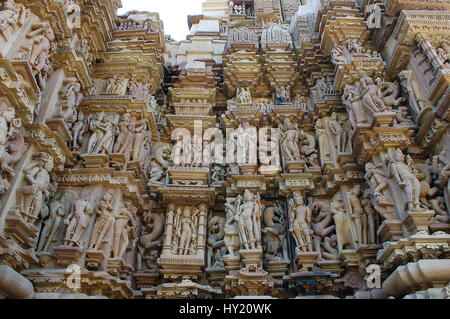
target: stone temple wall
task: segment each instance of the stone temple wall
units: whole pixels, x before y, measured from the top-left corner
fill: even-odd
[[[311,1],[303,3],[289,0],[205,1],[203,15],[189,16],[190,34],[179,43],[166,36],[158,13],[132,11],[118,16],[121,0],[8,0],[0,1],[0,298],[114,298],[133,299],[262,296],[277,298],[407,298],[449,298],[450,264],[450,132],[450,3],[446,1]]]

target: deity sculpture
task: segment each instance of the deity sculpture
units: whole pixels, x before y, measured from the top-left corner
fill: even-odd
[[[290,226],[289,230],[292,234],[294,238],[296,243],[296,247],[301,251],[306,252],[313,252],[312,230],[310,225],[312,218],[312,210],[304,204],[303,198],[299,193],[294,193],[293,198],[289,199],[289,204]]]
[[[262,206],[260,200],[259,193],[253,195],[250,191],[246,190],[243,197],[239,195],[236,200],[236,214],[234,217],[236,221],[241,243],[245,249],[261,249],[261,224]]]

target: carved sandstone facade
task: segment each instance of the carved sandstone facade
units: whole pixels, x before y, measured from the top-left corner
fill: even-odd
[[[448,298],[450,275],[450,110],[450,5],[445,1],[384,1],[272,0],[237,1],[204,0],[202,15],[188,17],[190,34],[179,43],[166,36],[158,13],[132,11],[119,16],[120,0],[6,0],[0,2],[0,272],[0,297],[73,297],[83,295],[92,298],[229,298],[240,296],[343,298]],[[367,279],[378,268],[379,287]]]

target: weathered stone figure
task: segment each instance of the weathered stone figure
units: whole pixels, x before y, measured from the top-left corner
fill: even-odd
[[[312,218],[312,212],[310,208],[305,205],[303,201],[303,197],[299,193],[294,193],[293,198],[291,198],[289,202],[290,220],[290,226],[289,230],[294,237],[297,246],[300,251],[306,252],[310,252],[314,251],[313,249],[312,236],[312,231],[310,225]]]

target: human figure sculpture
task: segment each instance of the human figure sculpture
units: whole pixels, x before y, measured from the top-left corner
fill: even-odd
[[[320,151],[320,157],[321,163],[323,166],[326,162],[331,160],[331,154],[329,140],[326,130],[324,126],[323,121],[322,119],[318,119],[315,125],[315,129],[319,145]]]
[[[76,111],[76,108],[80,103],[84,95],[80,91],[82,86],[76,80],[72,79],[67,82],[61,91],[63,101],[61,104],[61,108],[59,111],[59,115],[63,117],[66,121],[73,116]]]
[[[163,240],[163,236],[161,236],[164,231],[164,221],[161,215],[155,213],[145,212],[143,219],[143,229],[138,242],[138,249],[141,258],[138,259],[138,270],[143,270],[144,262],[148,272],[158,272],[159,268],[157,265],[157,259]]]
[[[99,125],[99,129],[103,131],[103,135],[101,140],[99,142],[97,150],[97,154],[110,154],[112,150],[114,142],[116,129],[115,116],[114,114],[109,114],[111,115],[107,115],[104,119],[104,122]]]
[[[331,117],[328,123],[330,130],[334,136],[335,141],[336,149],[338,153],[342,153],[346,151],[346,146],[347,142],[346,133],[337,115],[337,113],[332,113]]]
[[[333,235],[324,238],[323,246],[324,250],[321,254],[324,259],[329,260],[338,260],[339,258],[339,252],[337,248],[337,236],[333,234]]]
[[[42,71],[50,57],[56,51],[55,42],[54,43],[55,38],[54,33],[52,29],[48,23],[39,23],[32,26],[32,31],[27,34],[27,38],[32,39],[32,44],[31,44],[29,61],[32,66],[33,70],[33,74],[36,75]]]
[[[351,217],[352,222],[351,224],[353,229],[353,233],[355,237],[355,242],[358,241],[359,245],[368,244],[367,237],[367,217],[361,203],[360,196],[360,185],[355,185],[348,193],[347,191],[346,197],[348,204],[348,210]]]
[[[14,30],[17,27],[21,27],[23,24],[27,13],[26,9],[24,5],[17,5],[14,0],[4,0],[0,2],[0,30],[5,31],[6,29],[10,29]]]
[[[413,77],[413,71],[408,70],[404,70],[399,73],[399,77],[402,94],[405,96],[411,108],[415,110],[418,113],[427,108],[429,104],[417,82]]]
[[[246,190],[244,193],[243,199],[240,194],[236,200],[236,214],[234,218],[237,222],[238,231],[240,235],[241,242],[245,249],[261,249],[261,213],[262,207],[260,201],[259,194],[254,196],[250,191]]]
[[[113,208],[112,204],[113,200],[113,194],[107,190],[103,196],[102,200],[100,201],[95,210],[97,218],[92,231],[91,234],[89,249],[94,249],[98,250],[101,249],[104,242],[108,237],[111,233],[114,225]]]
[[[336,226],[336,230],[338,249],[339,254],[348,245],[353,245],[352,236],[351,226],[351,222],[345,211],[345,208],[342,202],[338,201],[334,201],[331,205],[334,221]]]
[[[1,169],[6,172],[11,176],[15,176],[15,172],[9,164],[10,160],[10,156],[8,150],[8,141],[13,133],[14,127],[10,127],[14,119],[15,115],[15,108],[8,103],[2,101],[0,108],[0,157]]]
[[[134,161],[138,161],[139,159],[140,152],[142,149],[142,144],[144,143],[146,136],[146,132],[148,128],[148,122],[144,119],[137,121],[134,128],[134,139],[132,148],[133,152],[133,155],[132,160]]]
[[[382,84],[382,99],[386,107],[396,107],[400,105],[405,99],[404,97],[400,96],[401,94],[401,90],[399,82],[396,79],[394,82],[390,82],[384,81]]]
[[[374,113],[384,112],[386,110],[386,106],[382,98],[381,88],[382,84],[382,80],[380,78],[376,78],[375,84],[372,79],[366,75],[363,75],[360,80],[360,90],[359,94],[362,98],[362,102],[365,107],[370,111]]]
[[[289,230],[292,234],[294,238],[296,243],[296,247],[301,251],[306,252],[313,252],[312,231],[310,225],[312,218],[312,210],[304,204],[302,196],[298,193],[294,193],[293,198],[291,198],[289,202],[290,220],[290,226]]]
[[[131,117],[130,113],[126,113],[122,116],[117,128],[116,133],[117,138],[113,148],[113,153],[125,154],[128,159],[128,154],[131,150],[133,139],[134,127],[131,122]]]
[[[165,176],[167,168],[172,165],[172,148],[168,145],[161,145],[163,146],[156,147],[153,152],[152,157],[150,168],[150,174],[149,172],[150,178],[148,184],[151,185],[158,184],[158,185],[162,183],[162,180]]]
[[[281,148],[283,157],[287,161],[293,161],[300,160],[301,156],[300,151],[298,144],[299,138],[299,133],[297,129],[293,126],[288,118],[286,118],[283,125],[280,130],[281,134]]]
[[[363,194],[361,201],[361,205],[363,206],[365,213],[367,217],[367,221],[368,235],[367,233],[368,244],[374,244],[377,242],[376,235],[377,223],[376,212],[374,208],[372,206],[370,195],[371,191],[368,188]]]
[[[372,204],[377,212],[386,219],[391,219],[390,215],[391,211],[386,204],[389,203],[387,194],[388,186],[387,176],[381,168],[381,164],[375,165],[372,163],[366,163],[366,171],[365,178],[368,183],[370,187],[370,192],[372,200]]]
[[[208,256],[208,260],[207,264],[209,269],[216,269],[223,268],[223,264],[222,255],[228,250],[224,244],[225,229],[224,228],[225,222],[225,218],[217,216],[213,216],[215,217],[210,218],[208,224],[207,232]]]
[[[288,255],[287,252],[286,223],[286,219],[284,215],[284,211],[280,204],[277,201],[273,206],[266,207],[263,214],[264,226],[262,230],[263,236],[263,246],[265,254],[265,260],[269,261],[276,260],[286,260]]]
[[[352,121],[353,125],[361,124],[367,122],[366,115],[362,105],[361,97],[357,91],[357,89],[349,85],[345,85],[344,89],[344,93],[342,97],[344,105],[346,106],[349,114],[349,119]]]
[[[316,139],[311,134],[307,133],[306,134],[303,130],[299,130],[299,141],[300,149],[299,147],[300,155],[305,161],[308,165],[310,167],[320,167],[319,161],[318,160],[318,156],[316,148]]]
[[[81,145],[80,145],[83,139],[84,135],[88,130],[89,128],[89,123],[87,118],[83,112],[78,112],[77,117],[77,121],[73,124],[71,129],[72,137],[72,151],[77,151],[80,149]]]
[[[50,174],[53,169],[54,164],[53,161],[53,157],[47,153],[38,153],[37,155],[38,159],[31,162],[23,171],[26,181],[32,186],[31,194],[24,194],[23,198],[23,202],[21,205],[22,214],[26,222],[34,224],[40,214],[44,201],[48,199],[50,194],[49,190],[50,186]]]
[[[240,246],[240,236],[238,231],[237,222],[235,218],[237,212],[236,209],[236,205],[231,203],[231,199],[227,199],[227,201],[225,204],[226,215],[226,219],[224,228],[225,234],[224,238],[224,242],[230,256],[235,256],[239,255],[235,253],[235,250],[238,250]]]
[[[330,234],[336,227],[332,224],[333,218],[331,213],[331,209],[330,204],[323,201],[315,201],[308,206],[312,211],[312,216],[316,216],[312,220],[311,228],[312,230],[312,236],[314,241],[314,245],[315,251],[320,252],[319,259],[321,256],[322,251],[320,244],[323,238]]]
[[[97,154],[98,150],[101,146],[100,142],[103,138],[105,131],[102,126],[103,121],[104,117],[105,116],[103,112],[99,113],[96,113],[90,121],[89,126],[91,133],[86,153],[89,154]]]
[[[63,225],[63,220],[66,213],[63,200],[64,194],[61,195],[51,200],[49,205],[48,216],[43,216],[42,213],[44,210],[41,211],[41,216],[44,220],[44,218],[48,217],[44,222],[42,230],[37,246],[37,251],[42,252],[49,252],[50,246],[61,230]]]
[[[421,209],[420,202],[420,190],[421,186],[419,181],[412,171],[410,167],[412,160],[408,155],[407,159],[407,163],[405,165],[405,158],[401,150],[397,149],[392,156],[390,154],[386,154],[385,157],[388,163],[388,170],[389,174],[388,177],[392,176],[396,182],[403,190],[403,192],[406,198],[407,208],[409,210]]]
[[[81,239],[87,230],[88,226],[89,226],[90,216],[93,212],[89,202],[89,195],[82,194],[81,197],[73,202],[70,213],[64,221],[67,227],[64,239],[64,245],[69,246],[75,246],[82,247],[83,245]]]
[[[130,203],[132,202],[125,202],[123,207],[120,209],[119,214],[115,216],[114,232],[112,248],[112,258],[122,258],[124,255],[130,243],[136,236],[135,230],[137,226],[135,219],[136,218],[137,208]]]
[[[177,255],[190,255],[195,254],[196,249],[195,244],[197,234],[196,233],[197,229],[196,228],[198,221],[198,216],[199,210],[189,206],[184,207],[184,209],[180,209],[177,220],[176,225],[176,231],[175,231],[178,243],[174,245],[175,250]]]

